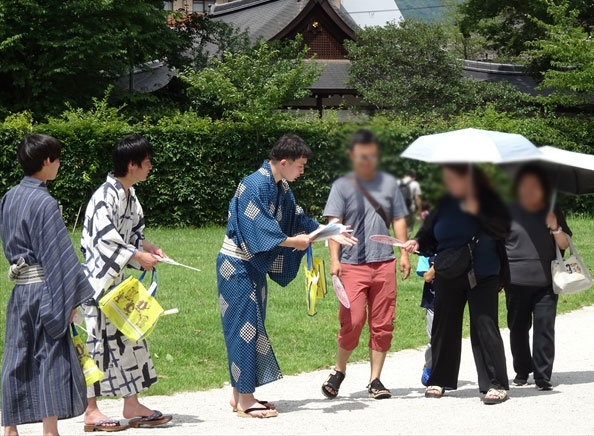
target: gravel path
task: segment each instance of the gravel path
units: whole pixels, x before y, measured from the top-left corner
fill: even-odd
[[[557,325],[557,355],[553,382],[556,386],[553,392],[539,392],[532,386],[511,389],[509,402],[496,406],[485,406],[479,401],[476,377],[469,341],[464,341],[459,390],[448,394],[441,400],[424,399],[419,380],[423,362],[423,350],[407,350],[391,354],[387,360],[383,380],[394,394],[394,399],[379,401],[368,399],[366,391],[368,364],[351,364],[339,398],[333,401],[323,399],[319,388],[329,371],[322,371],[286,377],[281,381],[265,386],[257,391],[259,398],[274,401],[281,413],[279,417],[267,420],[243,419],[235,416],[227,405],[229,388],[200,392],[181,393],[170,397],[159,396],[144,398],[147,404],[162,411],[174,414],[174,421],[166,427],[156,429],[128,430],[116,434],[167,435],[206,435],[210,434],[249,435],[310,435],[333,434],[350,435],[373,434],[498,434],[529,435],[594,434],[594,421],[591,417],[594,405],[594,306],[558,317]],[[60,422],[62,435],[82,434],[82,417]],[[105,400],[100,403],[104,412],[117,416],[120,412],[121,402]],[[41,425],[22,426],[21,435],[41,435]],[[508,343],[508,331],[502,332],[506,342],[509,374],[513,377]]]

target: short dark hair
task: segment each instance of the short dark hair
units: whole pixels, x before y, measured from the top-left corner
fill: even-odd
[[[523,179],[527,176],[533,176],[537,178],[543,191],[545,203],[549,208],[553,190],[551,181],[547,173],[539,166],[532,164],[527,164],[520,168],[514,177],[513,190],[514,197],[517,197],[519,186]]]
[[[280,161],[284,159],[293,160],[293,161],[302,158],[310,158],[312,151],[302,138],[294,134],[285,134],[274,144],[269,156],[271,161]]]
[[[17,151],[17,158],[20,165],[23,170],[25,175],[30,176],[35,174],[43,168],[44,161],[49,158],[52,163],[61,156],[61,144],[57,139],[51,136],[43,134],[29,134],[21,142]]]
[[[367,129],[360,129],[353,134],[349,145],[349,150],[352,151],[356,145],[369,145],[376,144],[379,148],[379,142],[377,136],[371,131]]]
[[[113,174],[117,177],[123,177],[127,175],[128,171],[128,164],[133,163],[140,167],[146,158],[152,158],[153,154],[153,148],[147,139],[142,136],[135,134],[124,136],[118,143],[113,150]]]
[[[417,178],[417,173],[413,170],[407,170],[404,174],[404,175],[412,178],[415,179]]]

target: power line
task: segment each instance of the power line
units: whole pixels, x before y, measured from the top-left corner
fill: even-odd
[[[406,7],[402,8],[397,5],[397,9],[370,10],[357,11],[349,12],[349,14],[367,13],[382,12],[410,11],[415,10],[433,9],[446,8],[457,5],[457,3],[451,3],[453,4],[430,5],[426,6],[414,7]]]

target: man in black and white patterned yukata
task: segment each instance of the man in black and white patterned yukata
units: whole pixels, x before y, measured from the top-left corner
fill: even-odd
[[[165,256],[162,250],[144,238],[144,218],[142,208],[135,194],[133,184],[146,181],[151,168],[152,147],[146,139],[137,135],[130,135],[123,138],[113,150],[113,172],[108,175],[106,181],[93,195],[86,209],[81,243],[87,267],[90,272],[89,280],[95,292],[93,303],[85,305],[85,319],[89,334],[87,344],[89,352],[105,375],[103,380],[88,388],[88,407],[85,414],[85,431],[113,431],[128,428],[118,421],[110,419],[99,410],[95,396],[120,396],[124,398],[123,417],[130,420],[127,424],[132,427],[151,427],[168,423],[173,418],[150,409],[140,403],[137,394],[144,391],[157,382],[157,375],[145,340],[134,342],[127,339],[105,316],[98,308],[96,303],[106,291],[124,280],[126,266],[151,271],[158,261],[154,255]]]

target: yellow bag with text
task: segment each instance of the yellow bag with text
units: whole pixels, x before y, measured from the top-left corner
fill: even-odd
[[[71,324],[72,341],[84,374],[86,385],[90,386],[104,379],[104,374],[98,367],[93,359],[90,355],[85,344],[75,328],[74,324]]]
[[[154,297],[157,286],[157,279],[156,270],[153,270],[150,292],[142,283],[145,273],[144,271],[139,278],[129,277],[111,290],[99,300],[99,308],[116,327],[122,333],[130,340],[136,342],[146,338],[151,334],[164,311],[162,307]]]

